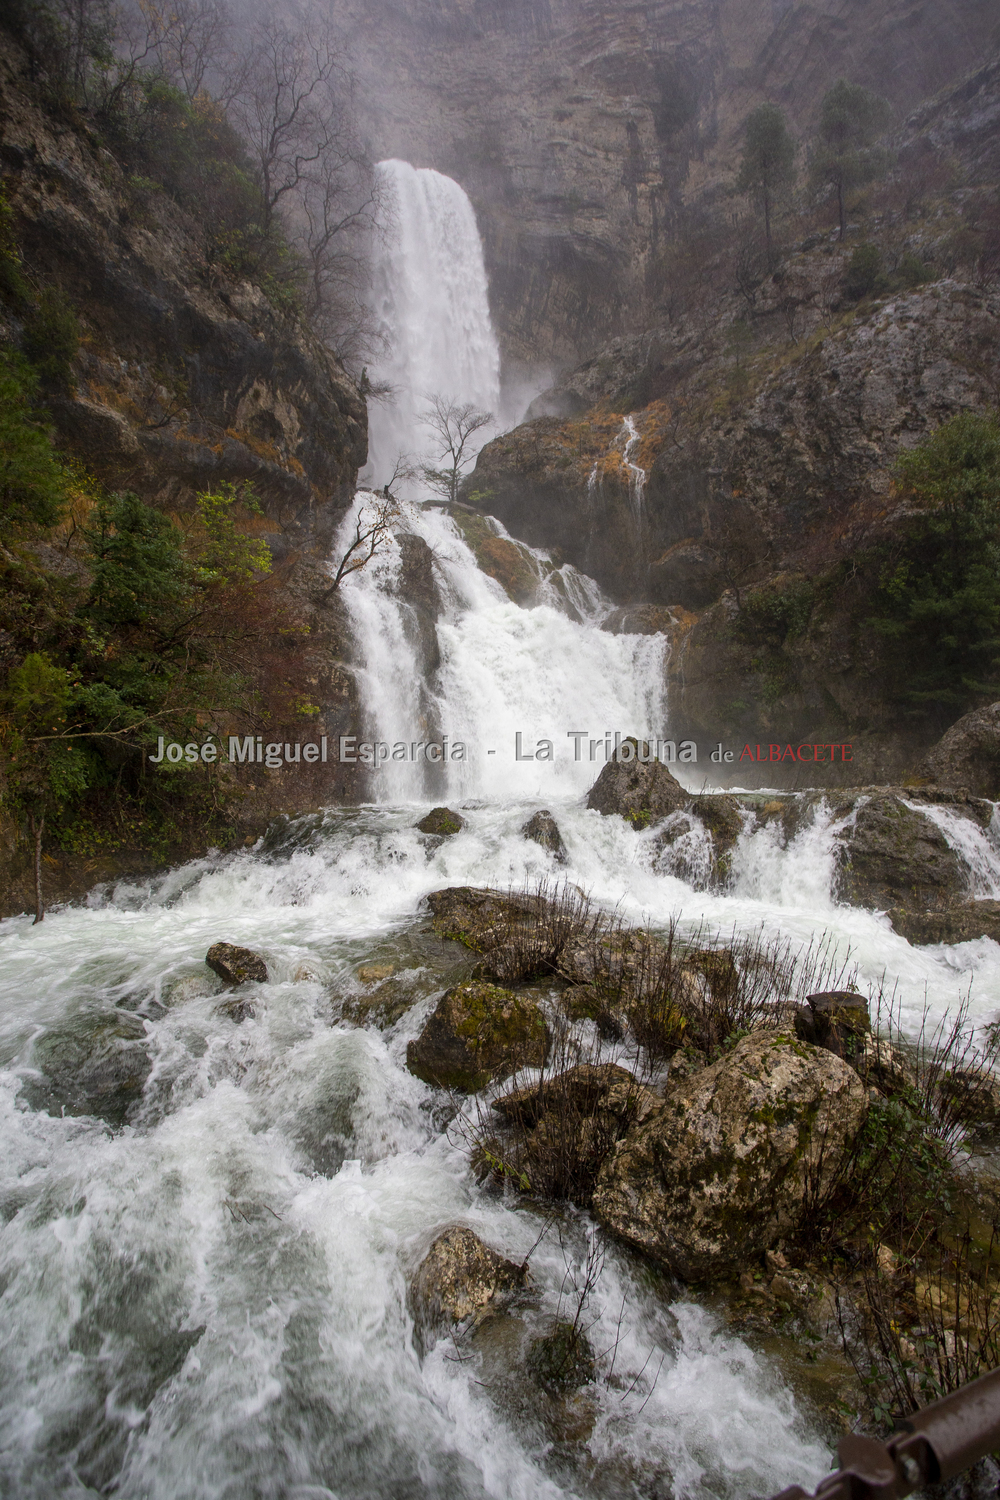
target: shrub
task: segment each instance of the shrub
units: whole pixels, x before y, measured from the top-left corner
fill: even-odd
[[[887,285],[881,253],[875,244],[867,243],[857,247],[852,254],[845,272],[843,283],[846,295],[856,301],[880,291]]]
[[[0,525],[28,522],[46,526],[56,524],[65,498],[68,476],[53,451],[49,430],[38,419],[34,406],[38,378],[22,359],[0,351]]]
[[[897,485],[914,510],[904,521],[898,541],[882,550],[876,614],[870,622],[884,639],[904,697],[915,703],[964,705],[1000,688],[1000,422],[995,414],[965,411],[942,425],[925,443],[898,459]]]
[[[79,347],[80,327],[75,311],[64,293],[59,288],[46,288],[40,293],[25,319],[22,347],[24,353],[35,369],[42,384],[54,390],[66,390],[72,384],[72,365]]]

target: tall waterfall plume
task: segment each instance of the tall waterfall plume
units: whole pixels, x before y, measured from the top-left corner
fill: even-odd
[[[373,309],[389,350],[371,373],[392,388],[392,397],[369,403],[369,463],[363,480],[379,489],[391,475],[398,454],[406,452],[427,463],[438,458],[420,417],[433,394],[496,412],[500,397],[500,354],[489,311],[488,288],[482,246],[472,204],[458,183],[433,169],[417,168],[401,160],[389,160],[378,165],[394,220],[376,257],[373,284]]]

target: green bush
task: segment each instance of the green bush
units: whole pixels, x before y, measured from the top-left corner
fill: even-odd
[[[57,288],[46,288],[39,295],[25,318],[22,346],[24,353],[35,369],[43,385],[54,390],[65,390],[72,384],[72,364],[79,348],[80,328],[76,313],[64,292]]]
[[[886,284],[881,252],[875,244],[866,243],[857,247],[853,253],[846,269],[843,281],[845,292],[849,298],[856,301],[884,289]]]
[[[1000,693],[1000,422],[994,413],[964,412],[945,423],[924,443],[899,459],[896,482],[916,510],[905,521],[901,538],[882,552],[877,599],[879,610],[870,623],[883,636],[903,697],[915,703],[966,705],[983,695]]]
[[[28,522],[51,526],[58,519],[65,496],[67,477],[53,450],[49,431],[38,419],[34,405],[37,388],[37,377],[21,358],[0,351],[0,526]]]

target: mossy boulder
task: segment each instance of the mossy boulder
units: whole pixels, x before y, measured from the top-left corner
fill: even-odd
[[[841,835],[843,859],[837,882],[837,896],[853,905],[884,910],[892,906],[918,907],[927,910],[941,910],[959,901],[966,885],[964,866],[938,826],[925,814],[908,806],[893,793],[877,789],[859,800],[853,822],[847,825]]]
[[[888,914],[893,929],[914,945],[953,944],[986,937],[1000,944],[1000,901],[982,899],[958,903],[939,911],[916,912],[903,907],[892,907]]]
[[[556,1320],[546,1333],[534,1339],[529,1346],[526,1363],[529,1371],[541,1385],[549,1391],[582,1386],[595,1378],[595,1360],[591,1346],[583,1331],[567,1320]]]
[[[685,1281],[732,1275],[800,1226],[812,1200],[832,1184],[862,1125],[867,1111],[867,1093],[855,1071],[836,1055],[773,1030],[750,1034],[717,1062],[681,1081],[655,1118],[631,1128],[602,1168],[592,1200],[594,1214],[610,1230]]]
[[[463,1226],[452,1226],[434,1240],[411,1282],[409,1298],[420,1342],[424,1345],[435,1331],[480,1315],[498,1296],[518,1290],[526,1281],[526,1267],[512,1262],[485,1244],[473,1231]]]
[[[559,954],[569,931],[573,930],[573,916],[561,910],[559,903],[531,893],[503,892],[471,887],[453,887],[430,893],[427,898],[434,930],[442,936],[459,941],[482,957],[484,967],[499,981],[513,982],[555,972]]]
[[[487,981],[456,986],[443,996],[418,1038],[407,1047],[407,1068],[418,1077],[431,1084],[464,1092],[476,1092],[495,1078],[505,1078],[522,1066],[542,1066],[547,1052],[547,1033],[541,1011],[535,1003]]]
[[[632,1125],[649,1119],[663,1107],[663,1099],[639,1083],[629,1071],[615,1064],[582,1064],[511,1091],[492,1104],[507,1128],[500,1141],[505,1159],[517,1169],[514,1179],[549,1198],[566,1198],[586,1207],[603,1162]]]
[[[438,836],[447,837],[458,833],[465,825],[465,820],[457,813],[445,807],[438,807],[433,809],[415,825],[418,830],[424,833]]]

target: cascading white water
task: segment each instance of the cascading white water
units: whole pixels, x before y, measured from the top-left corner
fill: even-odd
[[[482,572],[454,522],[439,509],[410,507],[402,524],[430,547],[444,610],[436,629],[442,661],[430,684],[437,733],[465,747],[462,760],[449,758],[429,776],[425,761],[385,762],[373,775],[375,800],[389,802],[443,796],[447,799],[539,797],[562,798],[583,792],[592,782],[603,761],[604,734],[666,737],[665,636],[611,635],[600,628],[610,607],[595,584],[568,566],[544,576],[545,553],[537,552],[540,603],[529,610],[512,603],[498,583]],[[412,624],[412,609],[399,590],[400,555],[394,546],[375,565],[349,578],[343,593],[353,621],[366,714],[366,736],[386,744],[411,744],[430,737],[426,702],[421,696],[420,643]],[[344,523],[342,541],[354,532],[355,516],[374,498],[361,493]],[[527,759],[545,739],[552,745],[552,761]],[[569,730],[586,733],[578,753]],[[519,733],[522,758],[516,759]]]
[[[391,478],[397,457],[403,453],[420,462],[434,464],[440,456],[422,419],[429,399],[436,395],[496,413],[500,400],[500,355],[489,312],[488,287],[480,238],[471,201],[457,182],[432,169],[417,169],[402,160],[380,162],[378,170],[388,198],[391,219],[375,260],[372,301],[379,329],[387,341],[389,350],[370,370],[371,379],[387,383],[393,394],[370,403],[367,481],[378,489]]]
[[[468,740],[470,759],[443,767],[441,788],[463,803],[464,830],[441,843],[421,836],[412,805],[340,809],[292,824],[252,850],[200,860],[156,880],[95,892],[83,906],[0,922],[0,1254],[4,1355],[0,1363],[0,1491],[20,1500],[72,1500],[112,1492],[121,1500],[400,1500],[575,1500],[579,1495],[670,1494],[681,1500],[735,1500],[821,1479],[830,1457],[774,1367],[699,1304],[656,1284],[612,1244],[585,1317],[599,1368],[583,1399],[591,1434],[555,1447],[534,1405],[504,1406],[481,1346],[442,1341],[420,1358],[406,1299],[407,1277],[437,1233],[458,1221],[518,1262],[531,1250],[541,1223],[534,1209],[482,1190],[471,1173],[461,1116],[449,1130],[441,1096],[407,1072],[406,1050],[449,981],[449,959],[424,931],[420,900],[443,885],[520,884],[559,874],[634,921],[811,938],[827,929],[840,950],[852,945],[861,980],[898,975],[904,1018],[956,1003],[974,973],[973,1014],[991,1016],[1000,991],[996,946],[985,941],[953,950],[912,949],[878,914],[838,907],[831,896],[836,829],[824,808],[785,845],[777,829],[740,839],[729,891],[693,890],[705,854],[697,828],[682,829],[666,859],[661,834],[587,811],[580,795],[604,762],[574,761],[566,730],[641,732],[663,724],[663,639],[603,633],[606,604],[594,582],[537,554],[536,607],[520,609],[482,572],[450,519],[439,510],[414,510],[405,523],[431,550],[442,603],[439,670],[422,685],[412,606],[401,596],[399,547],[343,585],[361,650],[360,682],[372,733],[389,741],[441,731]],[[565,1308],[595,1230],[587,1216],[572,1212],[532,1255],[531,1331]],[[218,939],[248,944],[265,956],[270,979],[253,990],[254,1017],[235,1023],[203,958]],[[417,999],[385,1032],[347,1019],[373,959]],[[554,808],[569,856],[564,868],[522,833],[527,812],[544,802]],[[385,803],[427,797],[422,768],[390,764],[379,769]],[[106,1126],[109,1078],[126,1083],[133,1101],[125,1126]],[[519,729],[527,747],[553,737],[559,760],[515,762],[511,740]],[[408,292],[393,305],[408,308],[414,362],[420,355],[419,303]],[[405,184],[423,176],[395,163],[392,174]]]

